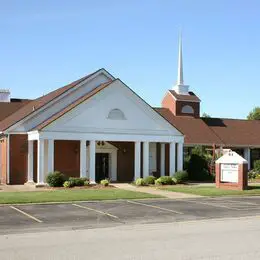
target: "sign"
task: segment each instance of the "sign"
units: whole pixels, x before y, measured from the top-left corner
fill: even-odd
[[[221,182],[227,182],[234,183],[238,183],[238,171],[239,167],[238,164],[221,164],[221,174],[220,178]]]

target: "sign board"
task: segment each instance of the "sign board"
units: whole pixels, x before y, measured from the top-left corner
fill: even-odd
[[[223,182],[238,183],[238,174],[239,166],[238,164],[234,164],[228,163],[230,164],[221,164],[221,172],[220,181]]]

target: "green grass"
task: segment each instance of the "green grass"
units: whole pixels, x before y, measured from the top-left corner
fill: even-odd
[[[223,196],[242,195],[260,195],[260,186],[254,185],[249,186],[248,190],[241,191],[237,190],[231,190],[219,189],[213,186],[208,186],[184,185],[177,185],[179,186],[174,186],[170,187],[162,188],[161,189],[174,192],[179,192],[192,194],[204,196]]]
[[[0,192],[0,204],[9,204],[30,203],[53,202],[77,201],[100,200],[127,199],[132,199],[155,198],[159,198],[160,196],[139,192],[130,191],[117,189],[105,189],[89,190],[85,189],[79,190],[73,190],[63,190],[41,191],[19,192]]]

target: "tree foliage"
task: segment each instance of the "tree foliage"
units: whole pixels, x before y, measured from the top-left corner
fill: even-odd
[[[210,118],[212,117],[208,114],[204,112],[202,115],[203,118]]]
[[[247,117],[248,120],[260,120],[260,107],[255,107],[249,114]]]

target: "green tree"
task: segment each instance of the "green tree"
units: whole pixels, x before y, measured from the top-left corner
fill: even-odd
[[[260,120],[260,107],[255,107],[249,114],[247,117],[248,120]]]

